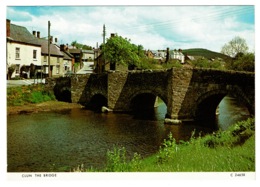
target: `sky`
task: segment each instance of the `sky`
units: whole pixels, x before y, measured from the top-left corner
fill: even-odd
[[[6,18],[11,20],[11,23],[26,27],[31,33],[33,30],[41,32],[41,37],[47,37],[48,33],[48,21],[51,21],[51,35],[58,40],[58,44],[71,44],[73,41],[95,47],[103,42],[103,24],[106,28],[106,38],[109,38],[111,33],[115,33],[123,37],[131,40],[132,44],[141,45],[146,49],[154,50],[167,48],[174,49],[202,48],[220,52],[223,45],[227,43],[237,36],[245,39],[249,48],[250,53],[255,51],[255,5],[163,5],[125,5],[121,6],[117,5],[100,5],[62,6],[58,5],[34,6],[15,5],[13,6],[6,6]]]

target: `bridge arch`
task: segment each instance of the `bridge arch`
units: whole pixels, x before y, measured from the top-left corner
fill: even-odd
[[[106,98],[103,94],[99,93],[95,93],[97,94],[93,94],[90,98],[89,102],[86,103],[85,106],[88,110],[89,109],[97,111],[101,110],[102,106],[107,106],[108,101],[107,96]]]
[[[194,114],[193,114],[195,118],[194,118],[195,120],[208,119],[214,119],[216,114],[216,111],[217,107],[221,101],[228,93],[226,90],[213,90],[208,92],[207,92],[200,96],[196,102],[195,111],[194,109]]]
[[[222,89],[212,90],[205,93],[200,96],[195,103],[196,103],[195,109],[193,115],[195,120],[208,119],[215,119],[216,115],[216,110],[219,104],[224,97],[228,95],[243,103],[247,108],[250,113],[253,114],[253,111],[250,109],[252,108],[246,97],[246,96],[239,88],[235,88],[232,86],[227,86],[226,89]]]
[[[153,90],[141,90],[131,95],[129,98],[128,108],[132,111],[144,110],[148,109],[152,109],[155,107],[156,97],[159,97],[166,105],[167,107],[167,98],[159,93],[155,93],[157,92]]]

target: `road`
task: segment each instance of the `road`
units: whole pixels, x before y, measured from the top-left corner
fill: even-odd
[[[7,80],[7,87],[13,87],[25,85],[28,85],[36,83],[36,84],[39,83],[45,83],[45,79],[25,79],[23,80]]]

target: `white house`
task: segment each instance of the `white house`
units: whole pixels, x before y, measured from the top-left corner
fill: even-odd
[[[84,62],[91,61],[91,63],[94,59],[94,50],[82,50],[82,61]]]
[[[12,73],[11,78],[18,76],[24,76],[29,78],[30,76],[30,66],[33,65],[37,68],[37,67],[41,67],[41,46],[35,39],[31,33],[24,27],[12,24],[10,20],[6,20],[6,34],[7,40],[6,47],[7,51],[6,56],[7,64],[7,68],[12,67],[10,66],[15,66],[15,71]]]
[[[185,59],[185,57],[183,53],[179,50],[180,51],[175,50],[173,51],[172,52],[170,55],[171,60],[172,59],[176,59],[181,61],[181,63],[184,63]]]

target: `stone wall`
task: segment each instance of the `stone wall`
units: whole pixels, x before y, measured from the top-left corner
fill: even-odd
[[[168,101],[167,91],[168,89],[168,78],[169,72],[164,70],[159,70],[155,71],[144,71],[112,72],[108,73],[108,107],[116,111],[127,111],[131,110],[131,102],[133,98],[140,94],[152,94],[161,98],[166,104]]]
[[[215,115],[215,111],[218,104],[225,95],[229,94],[235,97],[245,103],[251,113],[254,114],[255,108],[255,77],[254,73],[250,73],[230,71],[224,71],[208,69],[198,69],[175,68],[168,70],[127,71],[112,71],[101,74],[95,74],[77,75],[66,78],[50,78],[46,79],[47,84],[46,89],[53,91],[58,99],[75,103],[80,103],[86,106],[91,102],[93,97],[98,95],[103,97],[97,97],[94,99],[102,99],[102,105],[106,103],[107,107],[115,111],[131,111],[132,101],[139,102],[141,98],[147,96],[147,101],[153,101],[155,96],[159,97],[164,101],[167,106],[167,117],[173,119],[188,120],[192,120],[201,115],[210,116]]]
[[[173,70],[172,95],[173,100],[170,104],[168,108],[168,114],[170,118],[174,119],[191,120],[201,118],[212,118],[215,114],[216,109],[219,103],[226,95],[230,95],[234,97],[242,102],[247,106],[249,111],[254,115],[254,109],[255,105],[254,94],[255,89],[254,84],[254,74],[250,73],[230,71],[224,71],[209,69],[205,69],[181,70]],[[182,80],[185,76],[186,74],[186,80]],[[176,86],[176,81],[181,81],[179,82]]]

